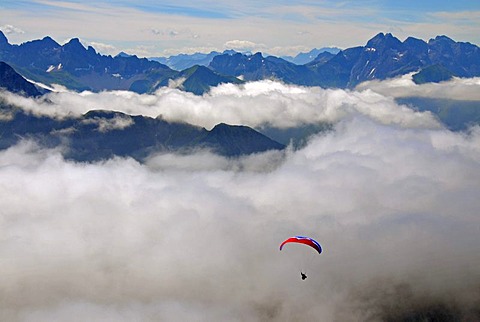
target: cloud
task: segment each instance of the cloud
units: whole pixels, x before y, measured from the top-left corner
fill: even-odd
[[[113,110],[135,115],[154,117],[160,116],[168,121],[182,121],[210,129],[218,123],[240,124],[258,128],[267,125],[280,128],[296,127],[301,125],[328,122],[334,123],[344,118],[361,115],[386,124],[394,124],[404,127],[438,127],[439,125],[430,113],[418,113],[404,106],[399,105],[391,98],[369,91],[360,92],[288,85],[272,81],[248,82],[243,85],[225,84],[214,88],[208,93],[202,96],[198,96],[168,87],[160,88],[156,93],[142,95],[125,91],[118,91],[97,93],[85,92],[80,93],[70,92],[56,92],[39,99],[24,98],[8,93],[0,93],[5,100],[33,113],[46,114],[61,117],[83,114],[92,109]]]
[[[8,35],[13,34],[24,34],[25,32],[21,29],[17,27],[10,25],[2,25],[4,26],[0,26],[0,30],[6,34]]]
[[[113,117],[108,119],[106,118],[96,117],[88,119],[82,121],[83,124],[90,124],[97,125],[97,131],[104,133],[113,130],[121,130],[134,124],[133,120],[130,116],[126,115],[116,115]]]
[[[340,117],[334,131],[314,137],[301,150],[260,154],[233,160],[202,151],[190,154],[166,154],[153,156],[146,164],[120,158],[98,163],[77,163],[63,160],[59,151],[42,149],[27,141],[0,153],[0,194],[2,198],[0,253],[0,273],[5,277],[0,293],[0,315],[3,320],[43,321],[62,320],[165,320],[210,321],[214,320],[249,321],[369,320],[415,313],[434,314],[437,307],[445,308],[457,317],[478,318],[480,276],[477,269],[480,264],[479,248],[480,128],[472,129],[470,134],[450,132],[441,128],[418,127],[410,128],[380,121],[384,116],[372,117],[354,113]],[[325,247],[322,256],[303,248],[288,247],[280,252],[277,247],[283,239],[296,234],[313,235]],[[302,282],[298,271],[307,268],[308,279]],[[306,255],[306,267],[299,266]],[[257,92],[265,91],[257,82]]]
[[[395,78],[381,81],[374,80],[361,83],[355,89],[359,91],[370,90],[383,95],[397,98],[406,97],[424,97],[442,99],[465,100],[480,101],[480,78],[455,78],[450,81],[446,81],[439,83],[429,83],[418,85],[413,82],[412,77],[412,73]]]
[[[101,53],[106,54],[114,55],[118,54],[118,49],[114,46],[113,45],[96,42],[90,42],[89,45],[91,46],[97,51]]]
[[[231,41],[227,41],[224,45],[224,48],[229,49],[231,49],[244,52],[247,51],[260,51],[263,49],[268,48],[263,44],[257,44],[253,42],[246,40],[229,40]]]

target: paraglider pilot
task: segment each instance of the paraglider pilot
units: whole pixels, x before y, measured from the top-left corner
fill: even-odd
[[[307,276],[305,273],[301,272],[301,276],[302,280],[304,280],[308,277]]]

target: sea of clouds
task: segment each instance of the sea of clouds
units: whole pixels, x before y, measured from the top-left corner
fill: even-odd
[[[468,132],[452,132],[444,128],[431,113],[419,113],[395,103],[394,97],[373,88],[351,91],[290,86],[268,80],[240,85],[222,85],[201,97],[167,88],[149,95],[120,92],[88,93],[56,92],[36,100],[3,93],[3,99],[30,112],[61,117],[80,115],[92,109],[114,110],[177,121],[184,121],[209,128],[220,122],[256,127],[266,124],[282,128],[332,121],[334,130],[314,135],[303,148],[268,152],[231,159],[203,151],[187,154],[152,154],[143,164],[128,158],[116,158],[96,163],[79,163],[62,159],[61,149],[47,150],[27,140],[0,152],[0,320],[13,321],[379,321],[421,316],[451,317],[471,321],[480,318],[480,127],[470,128]],[[324,252],[309,259],[306,267],[298,267],[306,249],[292,246],[279,251],[278,244],[291,235],[311,235],[323,245]],[[302,282],[299,269],[307,269],[308,279]]]

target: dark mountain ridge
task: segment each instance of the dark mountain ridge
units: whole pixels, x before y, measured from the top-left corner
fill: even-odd
[[[221,124],[209,131],[204,128],[180,122],[168,122],[160,118],[153,118],[136,115],[128,115],[120,112],[93,110],[79,117],[72,117],[59,119],[27,113],[20,109],[0,101],[0,111],[3,116],[0,120],[0,149],[5,149],[16,144],[23,139],[32,139],[42,146],[53,148],[59,146],[63,146],[62,152],[65,158],[77,161],[96,161],[108,159],[115,156],[130,157],[142,161],[153,153],[190,151],[198,149],[208,149],[218,154],[231,157],[273,150],[282,150],[285,146],[246,126],[236,126]]]
[[[34,85],[29,82],[16,72],[12,67],[5,63],[0,61],[0,88],[11,92],[27,96],[40,96],[41,94]]]
[[[301,66],[289,63],[279,58],[268,57],[264,58],[260,53],[250,56],[241,54],[216,56],[210,64],[210,68],[219,72],[236,76],[243,75],[246,80],[255,80],[274,77],[285,82],[301,85],[329,87],[352,88],[364,81],[376,79],[382,80],[413,72],[417,72],[434,65],[441,66],[445,69],[444,73],[450,72],[452,76],[463,77],[469,77],[480,76],[480,51],[479,47],[470,43],[456,42],[445,36],[439,36],[426,42],[422,40],[411,37],[402,42],[391,34],[379,33],[363,46],[348,48],[339,52],[335,55],[327,52],[321,53],[311,62]],[[428,78],[423,80],[429,82]]]
[[[153,118],[136,115],[130,115],[119,112],[98,110],[92,110],[79,117],[68,117],[60,119],[43,115],[38,115],[27,112],[15,106],[8,104],[0,96],[0,149],[5,149],[17,143],[23,139],[31,139],[46,147],[56,147],[61,145],[63,153],[66,158],[78,161],[95,161],[107,159],[115,156],[132,157],[141,161],[153,153],[159,153],[167,151],[180,151],[200,149],[208,149],[216,153],[230,157],[272,150],[282,150],[285,146],[246,126],[236,126],[221,124],[215,127],[210,131],[200,127],[180,122],[168,122],[160,117]],[[27,96],[40,96],[34,86],[17,73],[7,64],[0,61],[0,89],[11,91]],[[191,75],[207,73],[212,73],[207,67],[197,66],[188,71]]]
[[[141,93],[150,92],[162,86],[167,86],[170,79],[174,79],[184,76],[179,72],[171,69],[161,63],[132,55],[105,56],[97,53],[93,47],[85,48],[77,37],[64,44],[60,45],[48,36],[40,40],[35,40],[18,45],[9,44],[4,34],[0,30],[0,59],[16,69],[19,73],[30,79],[41,83],[50,84],[57,83],[65,86],[70,89],[81,91],[86,90],[94,91],[111,90],[130,90]],[[209,75],[205,75],[209,87],[218,85],[221,81],[230,82],[239,82],[231,77],[224,77],[209,69]],[[189,91],[188,83],[183,89]],[[198,89],[194,88],[190,91],[197,93]],[[210,80],[216,76],[216,83]]]
[[[261,53],[247,54],[233,52],[213,53],[207,59],[212,59],[207,69],[200,69],[201,73],[190,73],[189,68],[181,71],[176,71],[161,63],[129,55],[106,56],[98,54],[93,47],[85,48],[76,37],[62,46],[49,37],[24,43],[20,45],[11,45],[0,30],[0,61],[5,61],[25,77],[46,84],[58,83],[75,90],[131,90],[141,93],[152,92],[160,87],[168,85],[169,80],[183,78],[189,74],[195,79],[183,81],[183,90],[203,95],[212,86],[227,82],[238,83],[237,76],[246,81],[273,79],[296,85],[342,88],[352,88],[364,81],[376,79],[381,80],[413,72],[420,72],[424,69],[430,69],[421,76],[421,82],[428,82],[448,79],[448,75],[460,77],[469,77],[480,76],[480,50],[478,46],[467,42],[457,42],[445,36],[438,36],[426,42],[420,39],[409,37],[403,42],[389,33],[380,33],[367,41],[366,45],[342,50],[335,54],[328,52],[322,52],[312,61],[303,65],[298,65],[277,57],[271,56],[264,57]]]

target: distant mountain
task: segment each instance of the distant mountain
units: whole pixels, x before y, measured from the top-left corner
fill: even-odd
[[[406,97],[402,98],[397,98],[396,101],[400,104],[404,104],[410,106],[412,109],[420,111],[430,111],[449,129],[453,131],[463,131],[474,125],[480,125],[480,110],[478,101],[477,101],[442,99],[418,97]]]
[[[334,55],[338,53],[341,49],[334,47],[324,47],[319,49],[315,48],[308,52],[304,53],[299,53],[295,56],[294,57],[290,56],[281,56],[280,58],[297,65],[303,65],[311,62],[318,57],[318,55],[325,53],[329,53]]]
[[[155,84],[162,83],[167,84],[169,79],[177,73],[166,66],[162,64],[133,56],[120,55],[115,57],[100,55],[91,47],[85,48],[77,38],[72,38],[69,42],[62,46],[49,37],[24,43],[20,45],[12,45],[8,43],[4,34],[0,32],[0,59],[16,69],[21,75],[38,82],[48,84],[56,83],[64,85],[71,89],[78,90],[90,90],[94,91],[118,89],[131,90],[138,88],[147,89]],[[138,86],[137,82],[143,82],[143,87]]]
[[[253,152],[260,152],[270,150],[281,150],[286,146],[270,139],[264,135],[246,126],[233,126],[222,123],[216,126],[209,132],[205,138],[201,140],[202,144],[213,147],[216,152],[223,155],[232,156],[246,154],[250,154]]]
[[[453,74],[451,71],[439,64],[435,64],[422,69],[421,71],[417,73],[412,76],[413,81],[417,84],[432,83],[436,83],[453,79]]]
[[[271,56],[264,58],[260,52],[252,56],[239,54],[229,55],[225,54],[217,56],[210,63],[209,67],[223,74],[238,76],[242,75],[245,80],[256,80],[268,78],[275,78],[286,82],[300,85],[345,88],[352,88],[364,81],[375,79],[381,80],[426,69],[421,79],[428,82],[440,79],[447,79],[448,75],[462,77],[480,76],[480,49],[475,45],[468,43],[456,42],[445,36],[439,36],[426,42],[422,40],[410,37],[403,42],[389,34],[379,33],[367,42],[366,46],[348,48],[335,54],[327,52],[320,53],[315,59],[305,65],[299,66],[282,59]]]
[[[179,73],[176,77],[176,79],[182,80],[180,88],[184,90],[195,94],[200,95],[208,91],[212,87],[217,86],[222,83],[232,83],[237,84],[242,83],[242,81],[232,76],[224,76],[217,73],[204,66],[200,66],[196,65]]]
[[[19,109],[0,102],[0,111],[3,116],[0,120],[0,149],[5,149],[15,144],[22,138],[29,138],[35,140],[43,146],[54,147],[62,144],[68,146],[63,151],[65,157],[71,159],[79,161],[96,161],[110,158],[114,156],[132,157],[141,161],[152,153],[170,151],[184,151],[202,148],[206,148],[225,156],[236,156],[266,151],[283,149],[284,145],[274,141],[254,130],[244,126],[234,126],[222,124],[209,131],[203,128],[184,123],[172,123],[159,118],[154,118],[139,116],[133,116],[118,112],[106,111],[91,111],[80,117],[61,119],[57,119],[25,113]]]
[[[222,53],[215,51],[213,51],[207,54],[203,53],[187,54],[181,54],[173,56],[165,57],[152,57],[148,59],[159,62],[175,70],[180,71],[190,68],[196,65],[204,66],[208,66],[214,57]]]
[[[317,81],[315,85],[318,85],[323,87],[344,88],[348,87],[350,83],[350,79],[352,78],[352,71],[360,56],[363,50],[363,47],[356,47],[343,50],[333,57],[329,57],[321,56],[326,59],[319,59],[305,65],[307,67],[314,73]]]
[[[433,65],[441,65],[453,75],[460,77],[471,77],[480,75],[480,48],[472,44],[468,43],[456,42],[445,36],[438,36],[434,39],[430,39],[428,43],[421,40],[410,37],[402,42],[388,33],[386,34],[380,33],[368,41],[352,67],[347,87],[353,87],[363,81],[375,79],[385,79],[421,70]]]
[[[8,91],[16,93],[27,96],[40,96],[41,94],[33,84],[29,82],[16,72],[12,67],[5,63],[0,61],[0,87]]]
[[[134,55],[128,54],[122,51],[123,52],[118,53],[115,57],[120,57],[125,58],[134,57]]]
[[[352,88],[364,81],[376,79],[381,80],[409,73],[416,72],[415,82],[438,82],[454,76],[461,77],[469,77],[480,76],[480,48],[470,43],[457,42],[445,36],[439,36],[426,42],[422,40],[410,37],[402,42],[391,34],[378,33],[363,46],[344,49],[335,54],[332,50],[321,52],[309,62],[301,65],[273,56],[264,57],[263,53],[248,54],[229,51],[221,54],[214,52],[208,54],[180,55],[169,58],[171,64],[176,64],[177,68],[188,67],[178,71],[158,62],[122,53],[114,57],[101,55],[91,47],[85,48],[76,37],[62,46],[49,37],[24,43],[20,45],[10,45],[4,34],[0,31],[0,61],[4,61],[26,78],[45,84],[57,83],[74,90],[129,90],[141,93],[153,92],[160,87],[168,85],[170,80],[185,78],[183,89],[198,94],[203,94],[211,87],[225,82],[238,83],[238,78],[247,81],[273,79],[292,84],[330,88]],[[299,55],[298,59],[310,60],[315,52]],[[204,66],[209,61],[208,67],[213,73],[195,66]]]
[[[237,76],[246,81],[253,81],[265,79],[275,79],[294,84],[305,85],[315,84],[315,75],[311,70],[304,66],[300,65],[296,65],[280,58],[272,56],[264,57],[260,52],[253,55],[248,55],[236,53],[232,55],[225,54],[214,57],[214,58],[208,67],[221,74]]]

